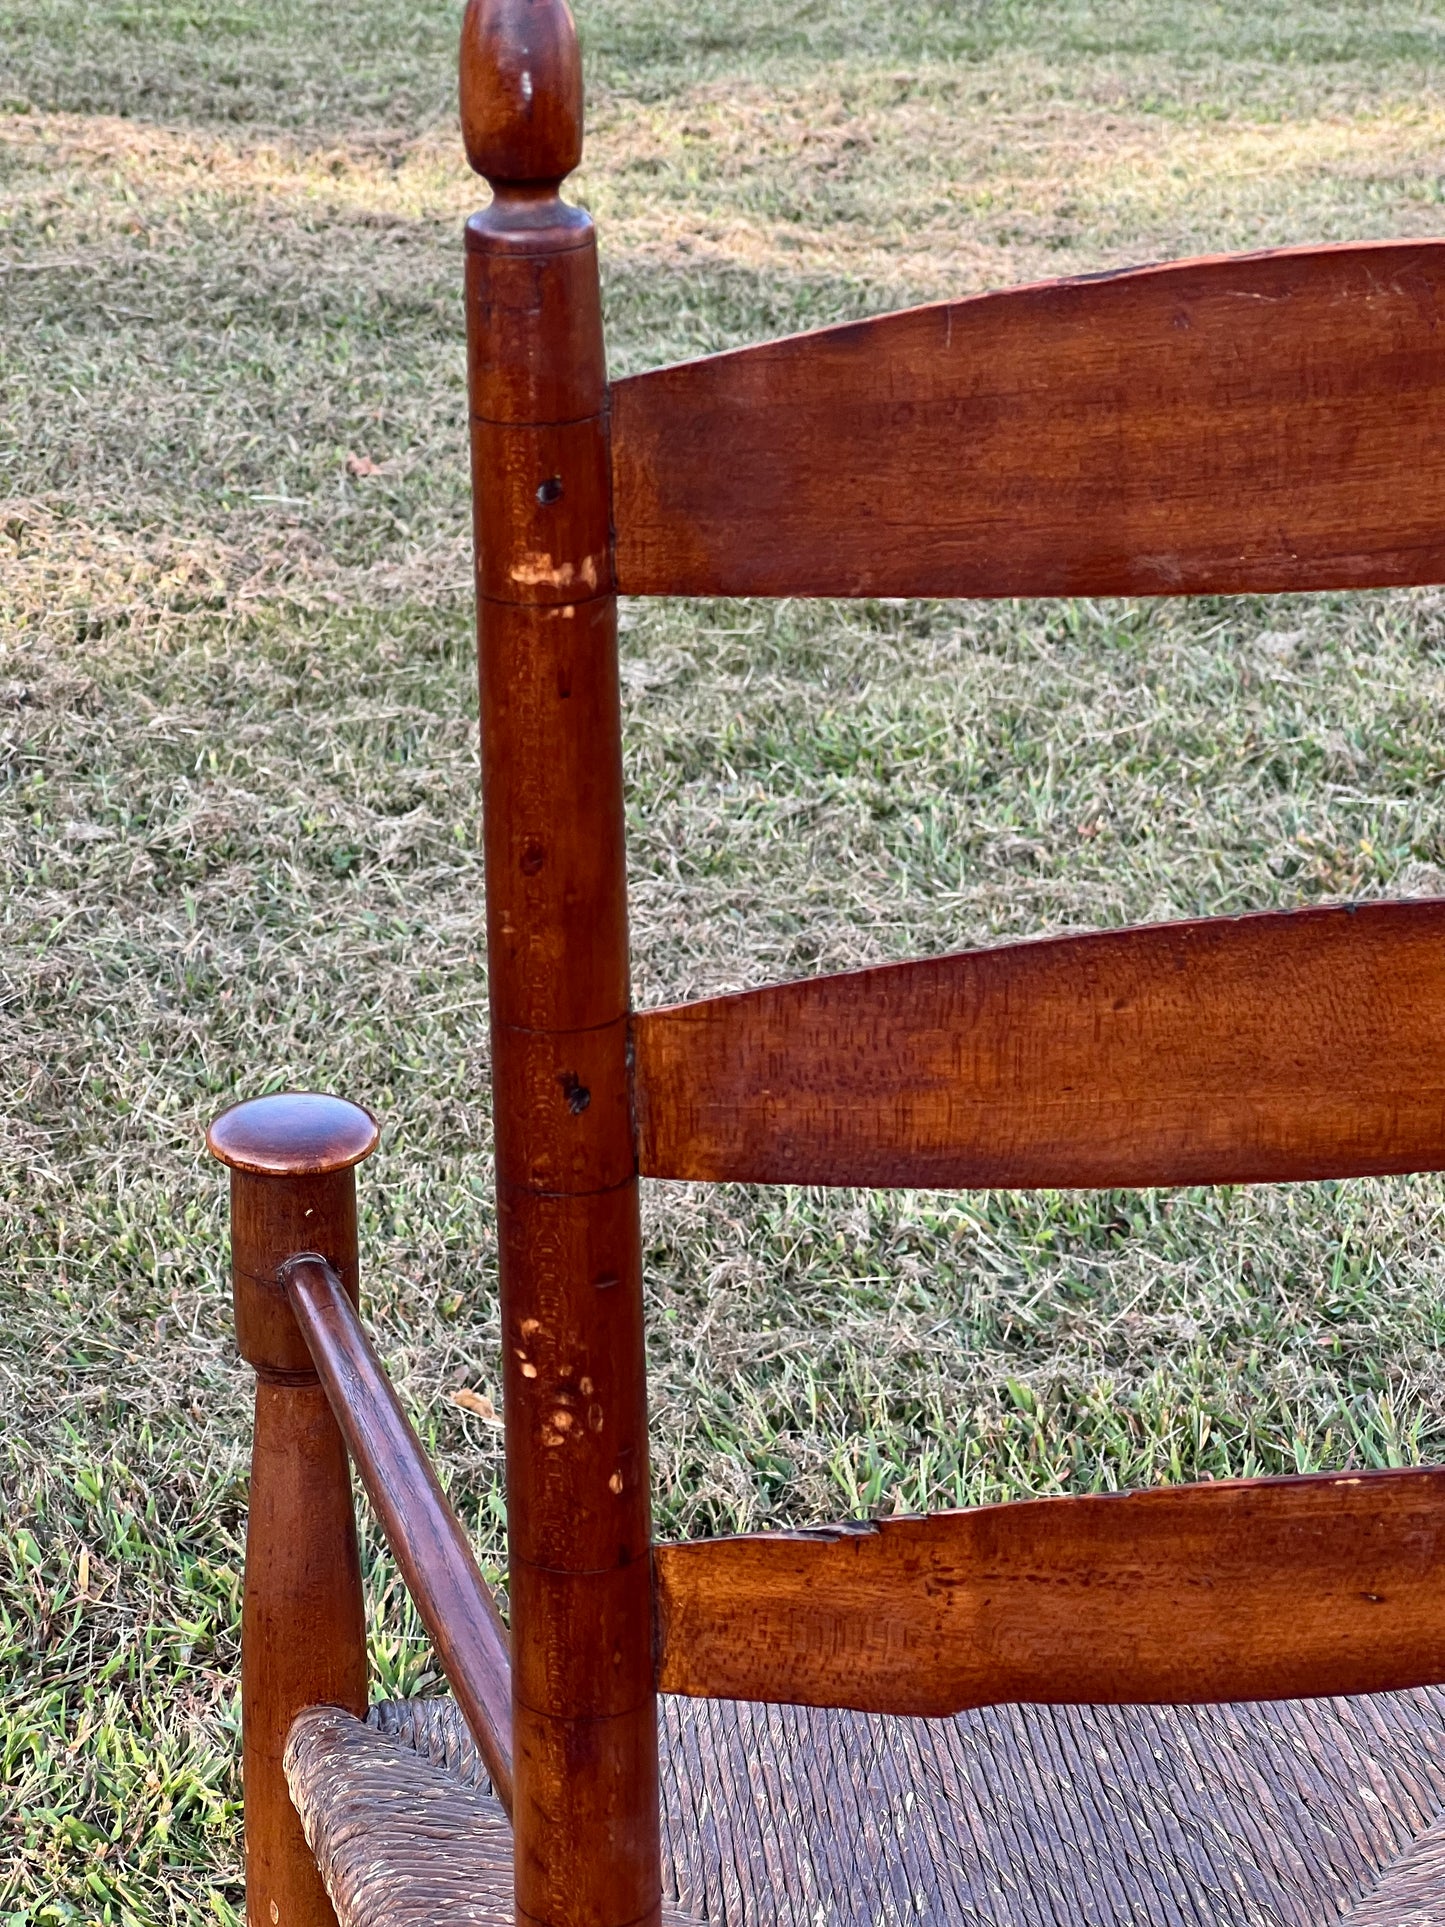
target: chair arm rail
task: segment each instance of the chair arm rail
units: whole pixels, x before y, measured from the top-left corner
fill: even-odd
[[[472,1731],[502,1805],[511,1813],[513,1796],[511,1673],[508,1637],[491,1593],[481,1574],[464,1531],[449,1504],[339,1276],[322,1257],[304,1252],[289,1259],[280,1267],[280,1277],[345,1441],[452,1689]]]

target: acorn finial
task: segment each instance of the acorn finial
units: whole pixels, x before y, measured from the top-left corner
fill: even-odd
[[[578,165],[582,149],[583,99],[581,65],[574,21],[565,0],[468,0],[461,38],[461,119],[469,162],[496,187],[557,185]]]

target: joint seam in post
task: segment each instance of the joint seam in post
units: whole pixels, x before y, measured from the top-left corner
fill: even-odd
[[[656,1687],[649,1688],[635,1703],[611,1713],[588,1715],[563,1715],[535,1705],[525,1699],[514,1683],[513,1694],[514,1703],[524,1708],[534,1716],[555,1725],[560,1725],[573,1729],[598,1729],[614,1721],[632,1719],[658,1698]]]
[[[564,429],[585,425],[592,422],[609,423],[611,410],[605,405],[582,416],[553,419],[526,419],[489,417],[473,411],[470,416],[472,424],[517,430]]]
[[[525,1026],[502,1019],[495,1020],[497,1029],[506,1031],[514,1035],[543,1038],[580,1038],[599,1034],[629,1022],[633,1014],[630,1010],[624,1010],[616,1016],[605,1020],[596,1025],[572,1028],[557,1028]]]
[[[575,1569],[561,1568],[536,1562],[518,1553],[509,1553],[509,1565],[514,1563],[531,1571],[561,1578],[601,1578],[620,1572],[630,1572],[645,1559],[651,1567],[656,1542],[649,1540],[643,1554],[637,1559],[625,1565],[615,1564],[600,1568]]]
[[[642,1910],[642,1914],[634,1915],[630,1921],[618,1921],[617,1927],[640,1927],[641,1921],[649,1921],[657,1909],[663,1902],[663,1883],[660,1872],[657,1881],[657,1902]],[[555,1923],[546,1919],[540,1914],[528,1914],[525,1908],[517,1908],[516,1917],[532,1922],[532,1927],[555,1927]]]
[[[264,1290],[277,1291],[282,1289],[278,1270],[262,1274],[233,1264],[233,1275],[235,1279],[240,1280]]]
[[[233,1273],[236,1278],[263,1290],[285,1293],[285,1281],[282,1275],[284,1268],[300,1257],[310,1257],[330,1266],[346,1285],[343,1270],[330,1259],[314,1251],[298,1251],[281,1260],[275,1269],[264,1274],[233,1266]]]
[[[519,603],[478,591],[477,601],[481,604],[509,610],[522,609],[549,611],[562,608],[583,609],[593,604],[617,600],[618,592],[614,589],[605,589],[557,603]]]
[[[658,1545],[655,1541],[649,1546],[650,1590],[651,1650],[653,1680],[656,1688],[661,1681],[665,1644],[661,1589],[656,1557]]]
[[[636,1071],[636,1038],[635,1013],[629,1011],[625,1047],[625,1074],[628,1109],[628,1124],[634,1161],[641,1176],[642,1136],[638,1081]]]
[[[267,1291],[284,1293],[285,1286],[281,1274],[281,1264],[273,1270],[264,1274],[233,1266],[234,1276],[248,1284]],[[290,1261],[282,1260],[282,1265]],[[333,1261],[323,1260],[329,1264]]]
[[[538,262],[561,258],[596,245],[596,231],[592,226],[577,230],[578,238],[565,245],[533,249],[517,244],[528,231],[524,229],[475,229],[468,223],[463,229],[465,253],[487,258],[520,259]],[[557,205],[567,209],[575,206],[558,198]]]
[[[610,588],[596,594],[590,594],[584,598],[560,598],[556,601],[540,602],[513,601],[495,596],[479,596],[479,600],[498,608],[538,613],[553,612],[562,609],[574,610],[588,603],[614,597],[617,592]]]
[[[661,1903],[661,1885],[659,1877],[658,1890],[658,1900],[630,1921],[617,1924],[617,1927],[640,1927],[640,1923],[651,1921],[657,1908]],[[518,1920],[525,1920],[535,1927],[555,1927],[553,1923],[541,1916],[528,1913],[519,1906],[516,1910]]]
[[[265,1383],[281,1387],[299,1388],[320,1384],[319,1374],[314,1370],[291,1370],[253,1364],[252,1368],[257,1378]]]
[[[336,1267],[320,1252],[313,1248],[299,1248],[281,1261],[277,1268],[277,1278],[284,1286],[287,1281],[285,1275],[293,1266],[303,1263],[313,1263],[325,1266],[335,1272]]]
[[[607,588],[598,593],[592,593],[583,598],[559,597],[557,601],[541,602],[514,601],[494,595],[481,596],[477,599],[494,607],[529,612],[548,612],[563,609],[575,610],[591,602],[615,597],[617,591],[613,588]]]
[[[533,1199],[568,1201],[604,1197],[621,1191],[630,1185],[637,1183],[642,1173],[634,1168],[628,1175],[614,1183],[586,1190],[567,1191],[533,1187],[501,1174],[497,1189]]]

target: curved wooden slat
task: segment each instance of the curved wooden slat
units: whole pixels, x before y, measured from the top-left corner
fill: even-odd
[[[1445,580],[1445,242],[1399,242],[1207,259],[1016,289],[806,334],[632,377],[612,389],[616,575],[624,593],[972,596],[1217,593],[1419,583]]]
[[[1224,1482],[1140,1493],[1036,1500],[803,1533],[762,1535],[654,1547],[659,1639],[658,1685],[661,1692],[929,1716],[1000,1703],[1172,1704],[1366,1693],[1445,1681],[1445,1469]]]
[[[1445,1168],[1445,901],[1427,900],[1167,924],[1042,941],[809,980],[644,1013],[633,1020],[640,1170],[664,1178],[884,1186],[1086,1187],[1285,1180]]]

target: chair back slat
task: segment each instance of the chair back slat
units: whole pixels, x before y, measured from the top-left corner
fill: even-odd
[[[1420,900],[1167,924],[1034,942],[800,981],[644,1013],[633,1019],[634,1090],[642,1174],[662,1178],[880,1186],[1138,1186],[1319,1178],[1445,1168],[1445,900]]]
[[[1445,578],[1445,242],[1403,242],[1216,258],[1045,284],[887,315],[639,375],[615,384],[612,395],[617,580],[623,593],[955,597],[1217,593],[1418,584]]]
[[[1139,1493],[1043,1499],[814,1531],[659,1545],[654,1550],[660,1644],[658,1684],[662,1692],[930,1716],[1001,1703],[1169,1704],[1359,1694],[1445,1680],[1445,1470],[1429,1469],[1222,1482]]]

